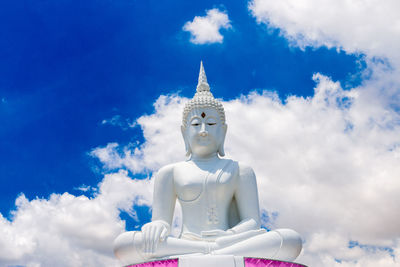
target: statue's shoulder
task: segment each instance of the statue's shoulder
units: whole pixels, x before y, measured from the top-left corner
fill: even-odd
[[[169,164],[162,167],[158,170],[157,175],[158,178],[161,179],[168,177],[172,177],[173,175],[174,169],[177,163],[171,163],[173,164]]]
[[[161,175],[171,175],[173,174],[175,169],[178,169],[184,167],[188,164],[187,161],[180,161],[182,162],[177,162],[166,165],[162,167],[158,170],[158,174]]]
[[[238,166],[239,173],[241,177],[255,177],[255,175],[254,171],[252,167],[246,163],[241,162],[237,162]]]
[[[240,175],[254,175],[254,171],[253,170],[248,164],[230,159],[225,158],[221,159],[221,160],[225,162],[226,169],[231,169],[232,172],[237,173]]]
[[[224,168],[225,170],[229,170],[229,169],[233,172],[238,171],[239,169],[239,162],[237,161],[231,160],[233,159],[224,158],[220,158],[220,159],[223,163]]]

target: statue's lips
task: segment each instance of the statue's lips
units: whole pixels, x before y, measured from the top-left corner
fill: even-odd
[[[206,145],[210,144],[211,140],[208,136],[204,137],[200,137],[202,136],[198,137],[196,141],[197,141],[198,145]]]

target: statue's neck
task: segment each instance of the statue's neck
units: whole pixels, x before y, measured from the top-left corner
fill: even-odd
[[[213,154],[205,156],[200,156],[192,154],[191,158],[189,159],[195,163],[205,164],[210,163],[212,163],[218,160],[219,158],[217,154],[218,153],[213,153]]]

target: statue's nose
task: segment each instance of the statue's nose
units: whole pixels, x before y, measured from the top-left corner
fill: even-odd
[[[208,134],[205,128],[205,123],[203,123],[202,122],[200,131],[199,135],[203,137],[206,137]]]
[[[200,135],[202,137],[206,137],[207,136],[207,132],[200,132],[199,136]]]

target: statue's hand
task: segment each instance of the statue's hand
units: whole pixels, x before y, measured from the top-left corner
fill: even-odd
[[[230,230],[226,230],[226,231],[218,229],[214,229],[216,230],[202,231],[201,234],[203,238],[208,238],[213,237],[213,238],[217,237],[221,237],[230,235],[234,234],[234,232]]]
[[[170,231],[170,227],[169,224],[163,221],[159,220],[145,224],[142,228],[142,231],[144,239],[144,253],[150,254],[154,254],[154,253],[157,248],[158,244],[160,241],[164,241],[165,239],[168,235]]]

